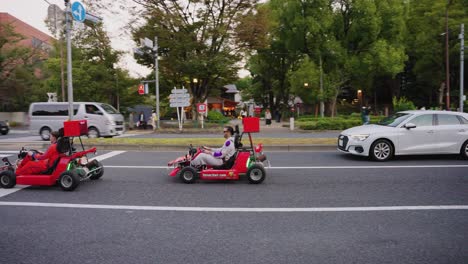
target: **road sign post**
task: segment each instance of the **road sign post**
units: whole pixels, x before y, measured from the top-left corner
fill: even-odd
[[[197,110],[200,116],[201,126],[202,130],[204,127],[204,114],[206,113],[207,109],[207,105],[203,103],[198,103],[197,106]]]
[[[172,92],[169,97],[170,99],[170,107],[176,107],[177,114],[178,116],[179,130],[182,131],[183,118],[182,114],[184,113],[182,112],[184,107],[190,106],[190,93],[189,95],[187,89],[177,89],[175,88],[170,91]],[[180,115],[179,112],[179,107],[180,109]]]

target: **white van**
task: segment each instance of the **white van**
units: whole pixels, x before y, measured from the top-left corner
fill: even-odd
[[[73,107],[74,111],[73,120],[87,120],[88,130],[88,137],[111,137],[123,134],[124,132],[124,117],[112,106],[104,103],[90,102],[74,102]],[[29,110],[29,119],[30,123],[29,130],[34,134],[38,133],[43,140],[49,140],[51,130],[52,131],[56,131],[63,127],[63,122],[68,119],[68,113],[69,103],[65,102],[41,102],[39,103],[31,103]]]

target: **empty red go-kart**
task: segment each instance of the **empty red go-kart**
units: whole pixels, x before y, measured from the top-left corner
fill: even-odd
[[[239,180],[241,175],[246,175],[250,183],[258,184],[264,181],[266,174],[263,163],[268,162],[266,156],[263,152],[263,146],[260,144],[254,147],[252,140],[251,133],[259,132],[259,118],[243,118],[244,132],[239,136],[239,130],[237,125],[234,134],[234,140],[236,151],[234,155],[222,165],[218,167],[205,166],[201,168],[196,168],[190,165],[191,160],[201,153],[201,149],[190,146],[188,154],[171,161],[167,165],[172,168],[169,176],[178,177],[183,183],[194,183],[197,179],[206,180]],[[251,146],[243,147],[241,142],[242,138],[247,132]]]
[[[85,119],[77,121],[72,121],[64,122],[64,137],[59,138],[57,142],[57,147],[61,153],[52,166],[42,173],[37,175],[16,175],[15,170],[15,165],[9,162],[7,158],[2,159],[3,166],[0,167],[0,186],[3,188],[12,188],[17,184],[39,186],[51,186],[57,184],[65,191],[72,191],[79,185],[81,180],[90,179],[95,180],[101,178],[104,172],[103,166],[100,162],[96,161],[89,162],[86,155],[92,153],[96,153],[96,148],[85,150],[80,137],[80,141],[83,151],[77,152],[75,151],[70,137],[83,135],[87,133],[87,127]],[[25,157],[28,151],[23,148],[17,157],[20,159]],[[81,128],[79,132],[75,131],[76,126],[86,127],[86,129]],[[20,164],[18,160],[15,164]]]

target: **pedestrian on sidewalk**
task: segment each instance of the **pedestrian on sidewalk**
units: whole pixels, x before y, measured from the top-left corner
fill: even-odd
[[[269,126],[271,125],[272,115],[269,109],[267,108],[265,111],[265,117],[266,125]]]
[[[154,132],[156,129],[156,125],[157,115],[155,111],[156,110],[152,110],[151,122],[153,130]]]

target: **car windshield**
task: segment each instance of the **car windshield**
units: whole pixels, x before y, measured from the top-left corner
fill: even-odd
[[[115,108],[110,105],[106,104],[100,104],[100,105],[104,110],[105,111],[110,114],[119,114],[119,113]]]
[[[0,126],[6,126],[6,123],[4,121],[0,121]]]
[[[411,116],[412,116],[411,114],[407,113],[396,113],[383,119],[379,122],[376,124],[380,125],[385,126],[395,127],[402,123],[405,120]]]

